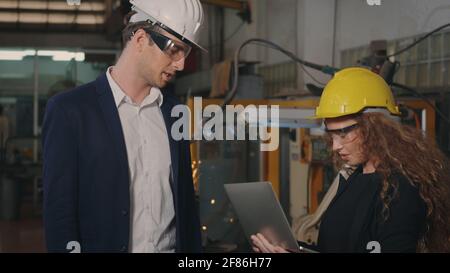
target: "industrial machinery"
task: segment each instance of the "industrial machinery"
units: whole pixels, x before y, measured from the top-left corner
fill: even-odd
[[[233,209],[228,200],[223,187],[223,184],[262,181],[270,181],[284,210],[290,221],[314,212],[328,189],[336,173],[332,165],[329,148],[323,136],[324,132],[319,122],[315,124],[302,118],[312,114],[319,101],[317,97],[289,101],[283,100],[234,100],[232,105],[278,105],[280,109],[280,126],[271,130],[279,130],[279,148],[273,151],[260,151],[261,142],[248,140],[212,141],[192,141],[191,148],[194,170],[194,181],[199,199],[200,214],[205,250],[211,252],[244,251],[250,250]],[[398,101],[406,115],[402,119],[403,123],[410,124],[419,128],[431,137],[434,137],[435,112],[431,106],[421,100],[412,98],[405,98]],[[204,99],[203,107],[213,104],[218,104],[221,100],[213,99]],[[193,102],[189,101],[188,105],[193,106]]]
[[[202,103],[202,109],[212,104],[221,105],[222,111],[229,105],[279,106],[279,123],[267,122],[266,126],[269,131],[278,131],[278,149],[262,152],[260,148],[264,141],[233,140],[225,141],[192,141],[191,148],[194,170],[194,181],[199,198],[200,213],[205,251],[250,251],[233,210],[225,194],[223,185],[229,183],[263,181],[270,181],[286,214],[291,222],[315,211],[336,174],[332,164],[329,146],[326,141],[321,123],[309,120],[307,116],[312,116],[319,101],[318,97],[307,97],[290,100],[250,99],[241,99],[237,94],[246,91],[239,88],[239,54],[243,47],[249,44],[263,45],[280,51],[300,64],[332,75],[340,69],[315,64],[302,60],[272,42],[261,39],[250,39],[242,44],[235,53],[232,87],[223,100],[205,99]],[[382,58],[378,56],[375,61],[376,71],[395,87],[411,92],[416,97],[406,97],[396,98],[401,110],[401,122],[415,127],[421,130],[431,138],[435,138],[436,114],[440,115],[442,119],[446,120],[434,103],[408,87],[397,84],[392,81],[396,66],[386,56]],[[191,98],[188,102],[192,115],[195,110],[194,103]],[[234,130],[234,124],[231,128],[225,123],[223,130]],[[313,94],[320,95],[319,88],[315,88]],[[248,121],[248,131],[252,124]],[[191,120],[195,120],[193,114]]]

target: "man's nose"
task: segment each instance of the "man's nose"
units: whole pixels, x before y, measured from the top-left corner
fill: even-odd
[[[175,68],[177,71],[181,71],[184,70],[185,62],[185,58],[181,58],[180,60],[174,62],[173,64]]]

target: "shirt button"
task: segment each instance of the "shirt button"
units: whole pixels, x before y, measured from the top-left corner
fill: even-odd
[[[128,211],[126,210],[122,210],[122,214],[123,216],[127,216],[128,215]]]
[[[127,251],[127,247],[124,245],[123,245],[120,250],[122,252],[126,252]]]

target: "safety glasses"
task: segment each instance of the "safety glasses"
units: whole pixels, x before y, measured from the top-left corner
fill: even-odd
[[[337,129],[333,129],[331,130],[327,128],[325,128],[325,132],[335,141],[338,140],[342,143],[347,143],[353,141],[354,138],[352,138],[350,137],[350,133],[356,129],[360,125],[357,123],[343,128]]]
[[[175,41],[157,32],[150,30],[144,30],[149,34],[151,38],[161,51],[171,58],[171,60],[176,62],[182,59],[187,58],[192,49],[192,47],[186,44]]]

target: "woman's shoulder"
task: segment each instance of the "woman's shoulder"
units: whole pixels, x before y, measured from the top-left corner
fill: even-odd
[[[401,214],[407,211],[414,211],[421,214],[426,213],[426,204],[420,194],[419,186],[417,183],[413,183],[409,178],[400,172],[392,172],[390,176],[387,179],[388,184],[384,184],[384,180],[380,174],[376,175],[375,183],[377,188],[376,203],[377,209],[382,211],[388,201],[390,210],[391,211],[397,211]]]
[[[396,171],[391,174],[389,178],[389,182],[393,183],[396,187],[398,193],[402,193],[404,195],[409,195],[418,197],[420,196],[419,192],[418,185],[414,183],[406,176],[400,172]]]
[[[426,205],[420,194],[419,186],[417,183],[413,183],[409,178],[400,172],[393,172],[388,178],[388,183],[393,186],[389,188],[385,194],[390,200],[390,206],[391,210],[397,210],[405,212],[412,210],[418,212],[425,213],[426,209]],[[384,186],[380,186],[380,190],[382,190]]]

